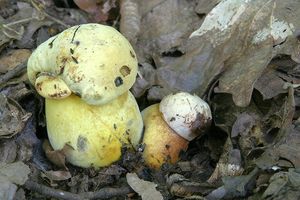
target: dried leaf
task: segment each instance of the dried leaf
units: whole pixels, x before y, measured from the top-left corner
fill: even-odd
[[[196,8],[196,12],[199,14],[206,14],[210,12],[208,11],[210,11],[222,0],[209,0],[211,1],[204,0],[200,0]]]
[[[227,140],[224,146],[222,155],[221,155],[216,167],[214,171],[210,177],[207,181],[209,183],[214,184],[212,183],[216,183],[222,178],[228,176],[237,176],[242,174],[244,170],[243,166],[242,165],[242,157],[241,153],[239,149],[234,149],[230,138],[227,138]]]
[[[15,101],[9,98],[7,98],[2,94],[0,92],[0,122],[1,120],[0,127],[0,138],[9,138],[13,136],[22,131],[22,130],[25,126],[27,120],[28,120],[31,115],[31,113],[26,113],[20,105]]]
[[[17,144],[15,140],[0,140],[0,163],[10,163],[14,162],[17,157],[17,152],[18,148]]]
[[[163,197],[160,192],[157,191],[156,188],[157,185],[155,183],[147,181],[145,181],[141,179],[134,173],[127,173],[126,176],[127,181],[131,188],[141,196],[143,200],[163,200]]]
[[[72,177],[70,172],[68,171],[57,171],[49,170],[51,171],[46,171],[42,172],[42,177],[44,177],[50,180],[50,182],[57,181],[61,181],[69,179]]]
[[[258,90],[263,96],[263,99],[270,99],[282,93],[286,93],[286,91],[283,87],[285,82],[278,76],[274,68],[273,68],[269,66],[258,79],[255,83],[254,88]]]
[[[194,10],[197,1],[164,0],[149,1],[145,0],[142,1],[138,0],[139,15],[142,16],[140,24],[140,33],[136,44],[134,44],[140,62],[143,63],[150,58],[155,60],[156,67],[159,68],[161,67],[158,60],[162,54],[174,51],[184,45],[183,43],[192,31],[194,26],[199,26],[201,23],[197,14]],[[138,17],[134,18],[138,20]]]
[[[251,98],[254,82],[259,78],[261,74],[265,69],[270,61],[272,57],[272,51],[273,39],[271,36],[271,20],[274,7],[273,1],[267,1],[255,14],[253,19],[249,19],[248,31],[247,36],[245,40],[244,52],[240,55],[231,57],[228,61],[228,67],[220,79],[218,90],[218,92],[224,92],[229,93],[233,95],[233,99],[236,105],[241,106],[245,106],[249,105]],[[258,37],[257,33],[263,30],[265,31],[266,36],[258,42],[253,42],[254,38]]]
[[[299,169],[300,168],[296,169],[291,168],[288,172],[279,172],[275,174],[271,177],[269,181],[270,183],[266,190],[265,191],[262,196],[262,198],[279,199],[299,199],[300,195],[299,189],[300,183],[300,173]]]
[[[214,188],[214,186],[207,183],[202,183],[194,182],[190,180],[179,174],[173,174],[169,176],[168,175],[167,180],[168,188],[172,195],[182,197],[189,197],[195,195],[205,195],[212,191]]]
[[[0,163],[0,199],[5,199],[10,200],[14,199],[15,194],[17,190],[17,188],[16,184],[19,185],[23,185],[26,181],[30,172],[30,168],[22,162],[16,162],[14,163],[8,164]]]
[[[140,31],[141,16],[139,12],[139,9],[137,0],[122,0],[120,6],[120,12],[121,16],[120,25],[120,32],[128,39],[130,43],[135,45],[137,41],[137,37]]]
[[[300,4],[291,0],[287,1],[271,1],[223,0],[207,15],[200,28],[191,34],[191,37],[187,40],[180,40],[178,44],[168,46],[168,42],[173,41],[172,37],[166,37],[166,40],[162,39],[165,33],[154,31],[158,28],[152,25],[152,29],[161,39],[159,44],[152,40],[151,32],[145,34],[141,28],[140,42],[144,40],[152,43],[145,43],[146,51],[138,53],[139,57],[142,57],[142,61],[152,58],[157,69],[157,80],[156,84],[164,88],[156,91],[159,95],[161,91],[167,90],[172,93],[181,90],[198,93],[202,97],[216,79],[220,79],[217,92],[224,92],[232,94],[235,104],[241,106],[247,106],[250,102],[254,84],[266,68],[273,57],[280,54],[291,55],[295,61],[299,56],[299,43],[293,33],[297,27],[300,27],[299,21],[295,20],[299,10]],[[179,56],[170,58],[166,56],[166,52],[171,52],[170,47],[184,54]],[[159,6],[163,7],[161,0]],[[158,48],[159,53],[154,52]],[[164,27],[168,25],[162,25],[159,27]],[[289,10],[287,15],[286,7]],[[168,24],[172,24],[172,20]]]
[[[0,62],[0,73],[4,73],[12,69],[18,65],[26,61],[31,54],[31,51],[27,49],[18,49],[16,50],[12,50],[10,51],[6,54],[2,56],[1,55]]]
[[[68,170],[67,166],[66,165],[66,155],[67,151],[68,151],[73,148],[71,146],[66,144],[63,148],[64,149],[58,150],[53,150],[53,147],[52,149],[51,145],[48,140],[45,140],[43,144],[43,148],[45,152],[46,156],[51,162],[57,166],[62,168]]]
[[[253,189],[255,185],[254,184],[254,180],[255,180],[259,170],[256,168],[247,175],[238,176],[234,177],[226,177],[222,178],[224,185],[213,191],[204,198],[208,199],[231,199],[236,198],[240,199],[240,197],[244,197],[248,195]]]
[[[14,162],[16,163],[6,164],[0,163],[0,177],[1,177],[11,182],[12,183],[20,185],[23,185],[26,181],[30,172],[30,168],[22,162]]]
[[[17,190],[17,186],[4,178],[0,176],[0,199],[7,200],[13,200],[16,192]]]
[[[104,22],[108,20],[109,11],[113,8],[117,7],[116,6],[116,0],[94,1],[96,0],[74,0],[74,3],[81,9],[87,12],[92,15],[93,19],[97,22]]]

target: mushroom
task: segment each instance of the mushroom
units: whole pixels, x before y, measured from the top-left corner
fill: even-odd
[[[199,97],[185,92],[180,92],[178,93],[169,95],[163,98],[159,104],[155,104],[142,111],[142,115],[145,128],[143,140],[143,144],[145,144],[143,155],[145,162],[150,168],[158,169],[165,163],[169,163],[173,164],[177,162],[180,156],[180,153],[186,151],[189,142],[198,136],[203,134],[208,128],[210,126],[212,117],[209,105]]]
[[[80,95],[83,100],[88,104],[99,105],[107,103],[130,89],[135,81],[137,73],[137,60],[136,55],[132,47],[125,37],[112,27],[98,24],[85,24],[72,27],[49,39],[40,45],[32,54],[28,61],[28,67],[27,72],[30,82],[35,85],[37,92],[45,98],[64,98],[73,93]],[[49,91],[42,91],[46,88],[41,84],[46,84],[52,89]]]
[[[82,167],[88,167],[92,166],[97,167],[107,166],[116,161],[121,157],[121,150],[123,146],[134,147],[139,144],[143,127],[141,115],[134,96],[128,91],[106,104],[97,106],[87,104],[77,96],[73,94],[67,98],[61,99],[46,99],[46,119],[49,141],[54,149],[62,149],[66,144],[72,147],[72,150],[68,150],[66,153],[67,160],[74,165]]]
[[[66,154],[66,158],[71,164],[83,167],[101,167],[109,165],[120,158],[123,145],[134,147],[138,144],[142,135],[143,124],[141,115],[135,99],[129,90],[135,81],[137,73],[137,59],[134,50],[126,39],[112,27],[98,24],[85,24],[72,27],[49,39],[37,47],[28,60],[27,70],[28,78],[41,96],[45,97],[45,102],[47,129],[49,140],[54,150],[62,149],[66,144],[72,147]]]

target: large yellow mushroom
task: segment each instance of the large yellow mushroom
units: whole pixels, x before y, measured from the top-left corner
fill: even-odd
[[[50,143],[54,149],[62,149],[66,143],[74,149],[68,151],[66,156],[69,162],[75,165],[83,167],[95,166],[96,167],[109,165],[120,158],[122,146],[126,145],[130,148],[138,145],[140,141],[143,126],[141,116],[137,105],[135,99],[129,91],[123,94],[119,97],[104,105],[98,106],[87,104],[78,97],[74,95],[58,100],[46,99],[46,107],[47,129]]]
[[[109,165],[119,159],[121,155],[121,149],[124,145],[135,147],[140,141],[143,125],[141,115],[135,99],[129,90],[135,81],[137,73],[137,61],[135,53],[128,41],[117,31],[112,27],[96,24],[85,24],[72,27],[49,39],[40,45],[29,58],[27,70],[29,79],[40,95],[46,98],[46,116],[48,136],[52,147],[56,150],[62,149],[66,144],[72,147],[66,154],[67,160],[72,164],[83,167],[100,167]]]

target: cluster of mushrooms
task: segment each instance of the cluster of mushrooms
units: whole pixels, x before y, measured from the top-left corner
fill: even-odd
[[[142,143],[144,147],[143,156],[146,164],[151,168],[158,169],[165,163],[175,163],[179,158],[180,153],[186,150],[189,142],[199,135],[210,125],[211,118],[211,112],[208,104],[195,95],[183,92],[167,96],[158,104],[151,105],[141,113],[134,97],[129,90],[134,83],[137,75],[138,65],[136,55],[132,47],[125,37],[112,27],[98,24],[85,24],[72,27],[49,39],[37,47],[28,60],[27,72],[29,80],[41,96],[45,97],[45,109],[48,138],[54,150],[62,150],[66,144],[71,147],[66,153],[67,161],[74,165],[82,167],[93,167],[97,168],[107,166],[120,159],[122,147],[136,148]]]

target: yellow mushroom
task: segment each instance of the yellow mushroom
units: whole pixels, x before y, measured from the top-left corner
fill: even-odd
[[[54,149],[62,149],[66,143],[71,146],[73,150],[69,150],[66,156],[68,161],[74,165],[82,167],[88,167],[92,166],[97,167],[107,166],[116,161],[120,158],[122,146],[128,146],[129,148],[136,147],[140,141],[143,125],[141,116],[135,99],[132,94],[128,91],[117,98],[106,104],[98,106],[93,105],[89,105],[82,101],[79,97],[72,95],[67,98],[58,100],[52,99],[46,99],[46,118],[49,141]]]
[[[176,163],[180,157],[180,153],[185,151],[187,149],[189,141],[204,133],[210,126],[212,117],[210,109],[207,103],[197,96],[184,92],[180,92],[178,93],[169,95],[163,98],[159,104],[155,104],[142,111],[142,115],[144,123],[145,129],[143,141],[145,145],[143,156],[146,164],[152,168],[160,168],[165,163]]]
[[[121,157],[121,148],[125,145],[134,148],[139,142],[142,134],[143,124],[141,115],[135,99],[129,90],[135,81],[137,73],[137,61],[135,53],[128,41],[117,31],[111,27],[98,24],[85,24],[72,27],[49,39],[40,45],[32,54],[28,61],[27,70],[28,78],[40,95],[46,98],[46,117],[48,136],[54,150],[62,149],[66,145],[70,145],[72,150],[68,150],[66,157],[69,162],[77,166],[86,167],[92,166],[97,167],[107,166]]]
[[[145,128],[144,132],[143,143],[145,146],[143,153],[143,157],[146,163],[149,167],[158,169],[165,163],[170,163],[174,164],[178,161],[180,153],[186,151],[189,141],[180,136],[168,126],[168,124],[163,120],[162,114],[159,110],[159,104],[155,104],[148,107],[142,111],[142,115],[144,123]]]
[[[72,27],[49,39],[40,45],[32,54],[28,61],[28,67],[27,72],[29,80],[36,88],[39,93],[46,98],[63,98],[68,96],[72,93],[79,95],[87,104],[99,105],[107,103],[130,89],[135,81],[137,73],[137,59],[134,51],[132,47],[125,37],[112,27],[98,24],[85,24]],[[58,93],[51,93],[43,91],[44,88],[39,86],[48,79],[48,86],[56,89]]]

